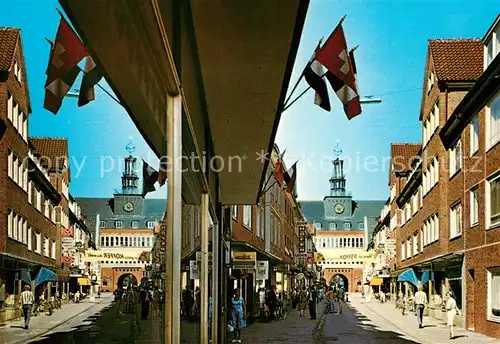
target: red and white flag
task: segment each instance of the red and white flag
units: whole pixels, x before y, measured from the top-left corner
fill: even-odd
[[[70,256],[62,256],[61,261],[61,263],[66,264],[72,264],[74,261],[74,257]]]
[[[46,71],[47,77],[45,85],[45,93],[44,108],[56,114],[60,108],[63,100],[73,84],[81,70],[77,65],[88,53],[86,48],[64,18],[61,16],[60,22],[56,36],[55,42],[51,45],[50,60]]]
[[[334,30],[319,52],[316,56],[316,60],[324,66],[327,70],[325,75],[337,95],[344,105],[344,110],[349,120],[361,114],[361,108],[360,101],[356,85],[355,67],[351,58],[351,55],[348,50],[343,28],[341,22]]]
[[[64,228],[64,226],[61,230],[61,236],[64,237],[73,237],[74,235],[74,229],[72,225],[70,228]]]

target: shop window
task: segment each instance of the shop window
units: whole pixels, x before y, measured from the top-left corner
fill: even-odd
[[[500,267],[495,268],[488,270],[488,286],[487,284],[488,296],[487,302],[488,310],[488,319],[492,321],[500,322]]]

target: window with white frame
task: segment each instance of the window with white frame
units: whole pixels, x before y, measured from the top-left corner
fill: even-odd
[[[424,221],[423,230],[423,234],[424,238],[423,241],[423,245],[426,246],[435,242],[439,240],[439,218],[437,214],[434,214],[426,220]]]
[[[32,228],[30,227],[28,227],[27,234],[27,242],[28,250],[31,251],[32,249],[32,236],[33,238]]]
[[[256,215],[255,222],[256,232],[256,236],[260,238],[261,236],[261,208],[259,207],[257,207],[255,217]]]
[[[44,237],[44,238],[43,246],[44,256],[49,257],[49,239],[48,237]]]
[[[415,215],[417,212],[419,208],[418,201],[418,190],[412,197],[412,215]]]
[[[460,139],[455,146],[449,150],[449,170],[450,176],[452,176],[462,169],[462,145]]]
[[[106,228],[106,221],[102,220],[101,219],[99,227],[102,228]]]
[[[350,222],[346,222],[345,224],[344,222],[344,229],[350,229],[352,228],[352,224]]]
[[[123,228],[123,221],[122,221],[118,220],[120,221],[115,221],[115,228]]]
[[[155,221],[147,221],[147,228],[150,229],[154,229],[155,225],[156,225]],[[121,227],[116,227],[119,228],[123,228]],[[123,224],[122,225],[123,227]]]
[[[135,220],[131,222],[131,224],[132,228],[136,229],[139,228],[139,221]]]
[[[13,108],[14,100],[12,95],[9,91],[8,95],[7,108],[7,116],[10,121],[13,122]]]
[[[470,135],[470,156],[474,155],[477,152],[479,148],[479,123],[478,116],[476,115],[469,125]]]
[[[406,241],[406,254],[407,258],[411,258],[412,254],[411,243],[411,237],[408,237]]]
[[[487,133],[487,149],[493,147],[500,139],[500,93],[499,91],[489,103],[487,107],[486,115]]]
[[[485,69],[486,69],[500,51],[500,27],[497,27],[497,29],[492,31],[491,35],[488,42],[485,47],[486,53]]]
[[[450,208],[450,238],[454,238],[459,236],[462,235],[462,207],[461,203],[457,203]]]
[[[488,320],[500,322],[500,267],[496,267],[488,269],[487,288],[488,292],[487,307]]]
[[[237,219],[238,215],[238,207],[237,205],[233,205],[232,208],[232,217],[235,219]]]
[[[56,258],[56,243],[53,239],[51,242],[51,259],[55,260]]]
[[[37,231],[35,231],[35,251],[36,253],[41,254],[42,252],[42,248],[41,233]]]
[[[470,226],[478,225],[479,221],[478,215],[479,213],[479,208],[478,191],[478,187],[476,187],[470,190]]]
[[[401,249],[400,247],[401,255],[401,259],[403,262],[406,258],[405,251],[405,241],[402,241],[401,244]]]
[[[411,211],[411,207],[410,203],[407,203],[405,206],[405,216],[407,223],[411,218],[412,216]]]
[[[429,74],[427,84],[427,92],[429,93],[433,86],[435,81],[435,76],[432,70]]]
[[[414,256],[418,255],[419,251],[418,234],[419,233],[415,233],[413,237],[413,256]]]
[[[364,222],[359,222],[358,225],[358,229],[364,229]]]
[[[496,176],[490,179],[486,184],[486,215],[487,227],[491,227],[500,224],[500,175],[496,175]]]
[[[250,205],[244,205],[243,208],[243,224],[246,228],[251,229],[252,211],[252,206]]]
[[[424,244],[424,232],[423,227],[420,231],[419,245],[420,251],[421,252],[423,252]]]
[[[334,230],[332,229],[337,229],[337,223],[333,222],[330,222],[329,225],[329,229]]]

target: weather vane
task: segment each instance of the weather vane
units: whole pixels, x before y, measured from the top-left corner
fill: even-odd
[[[129,137],[129,141],[126,146],[125,148],[127,152],[131,155],[135,152],[136,148],[135,144],[133,142],[133,138],[131,137]]]
[[[343,152],[342,148],[340,146],[340,142],[341,141],[337,140],[337,144],[335,148],[334,146],[333,152],[336,158],[340,158],[340,157]]]

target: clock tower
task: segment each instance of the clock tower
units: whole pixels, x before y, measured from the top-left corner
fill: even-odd
[[[329,179],[330,187],[330,195],[325,197],[324,201],[325,207],[325,217],[330,218],[344,218],[352,216],[352,196],[346,189],[346,178],[344,172],[344,162],[341,158],[342,152],[343,152],[338,141],[337,144],[333,151],[334,155],[334,159],[332,160],[333,170],[331,178]]]
[[[114,212],[118,215],[136,215],[142,213],[142,207],[144,199],[139,192],[138,184],[139,178],[137,171],[137,158],[132,156],[136,148],[131,138],[129,142],[126,146],[126,150],[130,154],[124,158],[125,165],[125,169],[121,178],[122,180],[122,190],[114,195]]]

